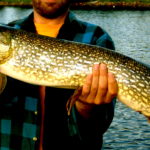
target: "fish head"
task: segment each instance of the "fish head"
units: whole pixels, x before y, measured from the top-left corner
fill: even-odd
[[[11,52],[11,34],[7,28],[3,27],[0,26],[0,64],[2,64],[6,62],[10,56]]]

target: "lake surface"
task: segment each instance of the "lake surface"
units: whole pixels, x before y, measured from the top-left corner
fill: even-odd
[[[134,58],[143,62],[150,65],[150,11],[126,11],[128,10],[116,11],[118,10],[113,11],[89,10],[91,11],[83,10],[73,10],[76,15],[81,19],[99,25],[107,31],[115,42],[116,51]],[[150,125],[147,120],[144,116],[132,110],[121,103],[117,101],[115,113],[115,116],[112,123],[110,127],[104,136],[104,141],[103,150],[107,150],[111,149],[116,150],[150,150]],[[26,9],[9,7],[0,8],[0,23],[7,23],[13,20],[21,18],[27,15],[31,12],[31,9]]]

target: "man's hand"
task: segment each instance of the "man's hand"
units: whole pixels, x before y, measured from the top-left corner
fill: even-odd
[[[87,76],[85,84],[83,86],[81,94],[79,97],[79,100],[76,101],[76,107],[78,111],[82,116],[86,118],[90,117],[90,113],[96,104],[97,105],[106,104],[111,102],[113,98],[117,96],[118,88],[117,82],[113,74],[109,72],[107,67],[106,64],[95,64],[93,67],[93,73]]]

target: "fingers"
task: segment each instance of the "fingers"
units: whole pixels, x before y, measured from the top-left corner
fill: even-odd
[[[113,74],[112,73],[108,73],[108,69],[106,65],[106,64],[97,64],[93,66],[93,74],[91,74],[87,76],[85,84],[83,86],[82,93],[80,97],[81,100],[87,102],[87,103],[98,104],[110,103],[113,98],[117,95],[118,88],[116,80]]]
[[[103,103],[105,102],[105,98],[107,94],[108,90],[108,69],[106,65],[107,64],[101,64],[100,66],[100,70],[99,83],[98,90],[95,100],[96,104]]]
[[[93,74],[92,78],[91,87],[89,92],[88,99],[90,102],[92,99],[96,99],[94,98],[96,97],[99,84],[99,75],[100,71],[99,73],[100,67],[100,65],[99,64],[95,64],[93,67]]]
[[[82,94],[80,98],[82,101],[82,99],[86,99],[88,103],[91,103],[91,100],[95,99],[95,98],[97,94],[98,87],[99,81],[99,72],[100,66],[99,64],[95,64],[93,67],[93,70],[92,74],[91,74],[87,76],[85,84],[83,86]]]
[[[92,74],[89,74],[86,78],[85,84],[84,84],[82,89],[82,93],[80,97],[81,100],[87,99],[88,96],[91,90],[92,78]]]
[[[108,90],[105,101],[106,103],[110,103],[113,98],[117,96],[118,88],[117,82],[114,75],[112,73],[108,73],[108,88],[109,92]]]

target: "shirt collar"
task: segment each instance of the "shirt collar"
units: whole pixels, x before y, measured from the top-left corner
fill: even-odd
[[[77,19],[75,15],[70,10],[63,25],[61,28],[57,37],[58,38],[70,40],[73,40],[76,34],[80,32],[80,33],[83,32],[84,32],[84,30],[82,26],[81,21]]]
[[[64,24],[61,28],[59,33],[57,37],[60,38],[71,40],[73,38],[69,38],[72,36],[72,37],[78,32],[83,32],[83,28],[80,20],[78,20],[73,12],[69,11]],[[20,21],[19,24],[16,25],[19,25],[21,29],[23,29],[27,31],[33,32],[37,32],[36,31],[33,19],[33,11],[30,15]]]
[[[71,27],[79,28],[77,29],[82,29],[82,25],[80,20],[76,18],[75,14],[74,13],[70,11],[68,14],[68,17],[66,19],[66,23],[68,21],[69,24],[73,26]]]

